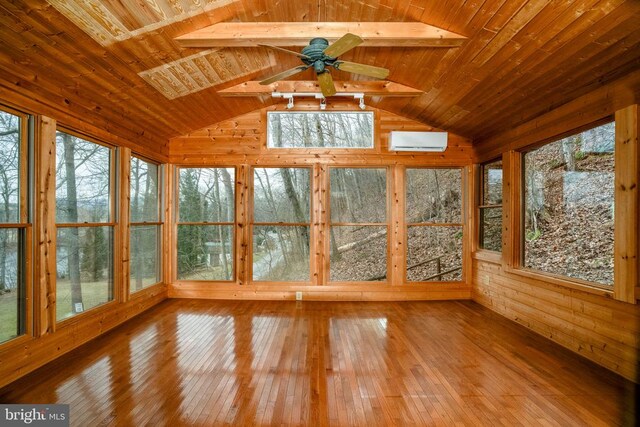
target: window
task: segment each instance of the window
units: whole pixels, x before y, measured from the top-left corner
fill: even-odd
[[[26,239],[25,235],[29,219],[27,204],[27,132],[27,116],[15,114],[0,110],[0,343],[13,339],[25,333],[25,295],[26,291],[25,270]]]
[[[416,169],[406,170],[406,212],[407,234],[407,258],[406,277],[409,282],[442,281],[458,281],[462,279],[462,252],[463,228],[461,223],[462,213],[461,169]]]
[[[253,173],[253,231],[252,276],[254,281],[310,281],[309,251],[310,215],[310,168],[254,168]]]
[[[330,280],[341,282],[356,281],[360,282],[387,281],[387,249],[388,245],[387,200],[387,170],[383,168],[336,168],[330,168]]]
[[[275,148],[373,148],[374,144],[373,135],[373,112],[267,112],[267,122],[268,148]]]
[[[179,174],[177,264],[178,280],[189,280],[230,281],[234,276],[233,244],[235,213],[235,170],[231,168],[181,168]]]
[[[161,248],[161,234],[162,230],[161,215],[161,200],[159,191],[160,169],[158,165],[133,156],[131,157],[130,204],[130,293],[135,292],[162,281],[160,256]]]
[[[500,252],[502,247],[502,176],[503,172],[502,165],[502,160],[497,160],[481,165],[481,190],[479,212],[479,248]]]
[[[57,319],[62,320],[112,300],[113,292],[113,196],[112,149],[58,130],[56,137],[56,179],[57,267],[56,294]]]
[[[548,144],[524,154],[524,178],[523,182],[525,199],[524,240],[524,267],[605,285],[613,285],[614,215],[614,165],[615,123],[609,123]]]

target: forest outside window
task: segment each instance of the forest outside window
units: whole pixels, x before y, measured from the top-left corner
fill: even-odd
[[[310,282],[310,250],[310,197],[311,191],[310,182],[311,174],[309,168],[253,168],[253,224],[252,277],[254,281],[282,282],[287,281]]]
[[[26,289],[25,277],[26,233],[29,220],[27,205],[28,192],[27,177],[27,154],[28,150],[27,125],[28,116],[0,110],[0,344],[26,333],[25,299]]]
[[[462,212],[462,181],[460,169],[441,169],[413,168],[406,170],[406,212],[407,234],[407,257],[406,278],[410,282],[447,281],[462,281],[462,245],[463,239]]]
[[[365,149],[374,147],[373,130],[374,117],[373,112],[267,112],[267,138],[268,148],[300,148]]]
[[[235,213],[235,168],[180,168],[179,172],[178,197],[177,254],[177,275],[179,280],[231,281],[234,276],[233,244]]]
[[[162,223],[161,218],[161,200],[159,191],[160,175],[160,169],[157,164],[132,156],[131,161],[130,198],[130,293],[135,292],[160,282],[162,269],[160,260]]]
[[[59,130],[56,134],[56,207],[57,241],[56,252],[57,262],[56,299],[57,319],[61,320],[71,317],[107,302],[113,300],[113,233],[114,225],[113,216],[114,166],[112,149]]]
[[[525,201],[523,267],[608,286],[613,285],[614,237],[614,173],[615,123],[609,123],[561,139],[524,154],[524,177],[523,182]]]
[[[387,281],[388,225],[387,168],[345,168],[335,167],[330,170],[330,282],[372,282]]]
[[[503,173],[502,160],[498,159],[481,165],[481,175],[479,217],[479,248],[482,249],[500,252],[502,248],[502,177]]]

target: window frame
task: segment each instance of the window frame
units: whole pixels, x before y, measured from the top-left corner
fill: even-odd
[[[326,167],[325,181],[326,195],[324,202],[326,207],[326,219],[322,225],[325,238],[324,245],[324,255],[326,262],[326,275],[325,282],[327,286],[349,286],[360,285],[383,286],[391,286],[393,277],[392,262],[392,207],[391,196],[393,193],[393,171],[394,165],[376,165],[346,164],[332,165]],[[377,281],[331,281],[331,226],[365,226],[386,227],[386,273],[385,280]],[[331,218],[331,169],[383,169],[385,172],[385,184],[386,190],[385,209],[385,215],[386,221],[383,223],[360,223],[338,222],[334,223]]]
[[[404,251],[404,265],[402,271],[402,277],[403,283],[410,286],[417,285],[434,285],[449,284],[458,285],[465,284],[467,280],[466,273],[466,249],[467,224],[465,224],[466,212],[466,198],[467,196],[465,166],[406,166],[403,171],[403,201],[404,199],[402,215],[404,222],[404,237],[403,241],[405,246]],[[461,200],[460,223],[410,223],[406,221],[407,213],[407,199],[406,197],[408,188],[407,171],[415,169],[455,169],[460,171],[460,188]],[[408,281],[407,277],[409,248],[409,227],[459,227],[462,232],[461,263],[460,269],[461,277],[459,281],[426,281],[422,280],[418,281]]]
[[[164,212],[164,191],[163,191],[165,179],[165,168],[163,164],[152,160],[145,156],[132,152],[129,158],[129,163],[135,158],[157,166],[158,176],[157,175],[158,183],[157,193],[158,197],[157,214],[158,221],[152,222],[145,221],[139,222],[132,222],[130,214],[128,216],[129,222],[128,226],[129,240],[128,248],[131,252],[131,238],[133,227],[140,226],[155,226],[157,231],[157,246],[158,250],[157,259],[157,277],[161,280],[137,290],[133,290],[131,283],[131,276],[129,268],[129,277],[125,278],[129,283],[128,290],[129,297],[137,294],[151,287],[164,283],[163,253],[164,251],[164,228],[165,223]],[[129,183],[133,172],[129,169]],[[131,260],[131,255],[129,252],[128,259]],[[129,199],[131,198],[131,194],[129,194]]]
[[[112,282],[109,290],[110,300],[74,315],[58,320],[58,306],[56,301],[54,319],[54,331],[74,324],[82,319],[96,314],[103,310],[107,310],[125,300],[119,278],[121,273],[120,265],[117,254],[121,245],[120,219],[119,217],[118,200],[121,190],[118,186],[121,166],[119,153],[121,149],[100,139],[78,131],[57,121],[56,126],[56,134],[62,132],[109,149],[109,221],[94,223],[85,222],[77,223],[58,223],[55,211],[49,214],[54,216],[56,243],[58,232],[61,228],[78,228],[111,227],[111,274]],[[58,284],[56,267],[56,279],[54,283],[56,299]],[[54,157],[55,161],[54,167],[57,166],[57,153]],[[56,266],[58,258],[56,249]],[[56,196],[54,193],[54,201]]]
[[[35,246],[33,241],[35,178],[35,116],[0,103],[0,111],[19,117],[20,121],[19,147],[18,154],[18,197],[19,213],[17,222],[0,223],[0,229],[5,230],[15,229],[17,233],[18,245],[18,278],[20,282],[17,287],[19,304],[16,328],[18,335],[5,341],[0,342],[0,349],[11,348],[22,345],[35,337],[34,310],[34,268]]]
[[[365,153],[378,151],[378,142],[376,124],[377,126],[377,116],[375,111],[366,109],[361,111],[353,110],[327,110],[323,111],[305,110],[271,110],[266,112],[265,129],[265,136],[264,145],[267,150],[282,151],[303,152],[308,149],[310,152],[327,151],[334,153],[338,153],[343,152],[348,153],[354,150]],[[269,116],[274,115],[299,114],[319,114],[317,113],[332,114],[370,114],[372,119],[371,146],[367,147],[276,147],[270,145],[271,137],[269,130]]]
[[[574,278],[560,274],[547,272],[524,266],[525,246],[525,239],[524,226],[526,205],[524,188],[525,184],[525,176],[524,157],[526,153],[531,152],[546,145],[559,141],[565,138],[615,121],[615,117],[611,114],[600,119],[579,127],[568,130],[543,139],[514,150],[506,152],[509,160],[511,170],[507,172],[511,181],[510,192],[512,219],[508,225],[512,228],[511,236],[511,252],[508,256],[505,267],[506,272],[572,289],[580,290],[594,294],[609,297],[614,296],[614,290],[618,285],[614,276],[614,281],[612,285],[607,285],[578,278]],[[618,149],[618,126],[616,130],[614,154]],[[614,191],[614,209],[618,212],[617,197]],[[616,243],[614,234],[614,272],[616,262],[615,249]],[[614,164],[614,172],[617,180],[618,167]],[[614,216],[614,230],[617,221]]]
[[[502,164],[501,171],[502,169],[503,179],[502,192],[504,192],[504,171],[505,173],[504,162],[502,156],[498,156],[482,163],[479,165],[478,184],[478,194],[476,214],[477,214],[477,230],[476,234],[477,242],[477,251],[486,253],[488,255],[502,257],[502,249],[504,246],[504,238],[501,239],[501,248],[499,251],[488,249],[483,247],[483,211],[489,209],[502,209],[503,213],[503,218],[501,221],[501,227],[504,231],[504,195],[502,198],[502,203],[498,204],[484,204],[484,194],[485,182],[484,173],[486,165],[500,161]],[[504,232],[500,234],[503,236]]]
[[[240,165],[174,165],[174,185],[175,189],[173,193],[175,201],[173,208],[174,222],[173,228],[174,242],[172,246],[173,255],[173,267],[174,271],[173,278],[175,283],[206,283],[235,284],[239,275],[237,259],[238,248],[236,240],[239,226],[238,217],[238,201],[239,197],[237,189],[235,185],[238,182]],[[197,226],[231,226],[231,258],[233,261],[233,270],[228,280],[210,280],[180,279],[178,268],[178,229],[180,225]],[[179,209],[180,201],[180,172],[184,169],[234,169],[234,191],[233,210],[234,214],[231,222],[195,222],[191,221],[183,222],[180,219]]]
[[[311,285],[313,278],[313,257],[312,244],[313,238],[314,206],[313,195],[315,191],[314,182],[314,167],[311,165],[276,165],[268,164],[266,165],[250,165],[249,170],[248,184],[249,192],[248,218],[247,222],[249,239],[247,258],[247,278],[249,283],[267,286],[274,285]],[[254,230],[255,226],[274,226],[297,227],[308,227],[309,231],[309,273],[307,281],[277,281],[255,280],[253,276],[253,248]],[[254,205],[255,197],[255,169],[282,169],[284,168],[291,169],[305,169],[309,171],[309,223],[286,222],[256,222]]]

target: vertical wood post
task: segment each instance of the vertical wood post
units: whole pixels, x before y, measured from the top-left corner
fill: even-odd
[[[640,131],[638,104],[634,104],[615,113],[615,216],[614,259],[614,299],[630,303],[636,303],[635,289],[638,285],[638,273],[639,265],[638,242],[640,238],[639,229],[639,192],[638,185],[640,185],[638,135]]]
[[[120,197],[118,201],[119,205],[119,216],[116,231],[120,236],[119,255],[116,259],[121,263],[120,274],[120,279],[115,282],[117,287],[116,292],[120,294],[119,300],[123,302],[129,301],[130,293],[130,214],[129,210],[130,204],[131,154],[131,149],[122,147],[118,149],[119,157],[119,193]]]
[[[397,165],[392,168],[391,180],[392,182],[391,215],[390,221],[391,225],[390,235],[391,251],[391,271],[389,276],[391,285],[401,285],[405,283],[406,235],[406,224],[404,216],[405,204],[405,167]]]
[[[56,163],[56,120],[41,115],[36,121],[35,156],[35,186],[37,193],[35,215],[35,233],[37,240],[34,289],[36,310],[34,333],[38,336],[55,332],[56,320],[56,234],[55,211]]]

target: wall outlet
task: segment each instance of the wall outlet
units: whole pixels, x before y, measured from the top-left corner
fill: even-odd
[[[302,292],[300,291],[296,291],[295,296],[296,301],[301,301],[303,297]]]
[[[484,285],[489,285],[490,283],[490,278],[489,276],[485,276],[484,279]]]

